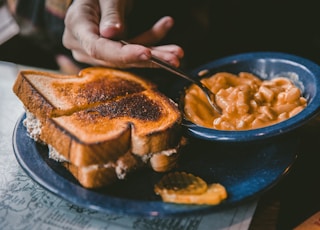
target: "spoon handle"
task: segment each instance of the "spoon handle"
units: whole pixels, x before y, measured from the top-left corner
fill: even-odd
[[[206,87],[200,80],[196,80],[190,76],[189,76],[184,72],[178,68],[175,67],[171,65],[157,57],[153,56],[152,55],[151,60],[152,62],[165,69],[175,74],[180,76],[189,81],[195,84],[201,88],[205,93],[208,100],[212,107],[220,114],[222,114],[222,111],[220,107],[216,104],[215,100],[215,96],[211,91],[211,90]]]
[[[197,81],[190,76],[189,76],[181,70],[180,69],[173,66],[157,57],[153,55],[152,54],[151,60],[153,63],[171,72],[184,78],[189,81],[194,82],[192,83],[198,84],[198,81]]]
[[[222,114],[222,109],[216,104],[215,97],[214,93],[203,84],[199,79],[195,79],[191,76],[190,76],[186,73],[180,69],[173,66],[167,62],[153,55],[151,57],[151,62],[152,62],[160,67],[169,71],[193,83],[200,87],[204,93],[205,93],[208,100],[212,107],[220,114]],[[126,45],[130,44],[128,42],[121,40],[120,41],[121,43]]]

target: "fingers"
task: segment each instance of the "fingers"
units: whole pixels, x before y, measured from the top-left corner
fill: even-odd
[[[67,13],[65,20],[65,30],[63,36],[63,43],[66,48],[70,49],[75,60],[92,65],[105,66],[119,68],[146,67],[157,67],[150,62],[151,53],[175,66],[180,66],[180,59],[184,56],[183,51],[180,46],[175,45],[155,46],[151,49],[145,46],[154,45],[166,36],[167,33],[173,25],[173,19],[170,17],[164,17],[157,22],[151,29],[136,37],[130,40],[136,44],[123,45],[119,42],[114,40],[115,37],[120,36],[124,28],[124,23],[123,18],[128,5],[124,4],[130,1],[126,0],[77,0],[72,3]]]
[[[141,67],[150,66],[148,63],[146,66],[146,61],[150,59],[151,55],[151,51],[147,48],[139,45],[135,45],[123,47],[123,45],[119,42],[114,41],[99,37],[94,42],[90,42],[86,46],[88,50],[81,49],[81,46],[77,48],[74,45],[74,49],[72,51],[73,57],[80,62],[87,63],[93,65],[107,66],[111,67],[122,68]]]
[[[99,36],[99,17],[100,11],[98,7],[97,8],[98,2],[97,0],[83,0],[79,1],[73,1],[68,10],[64,21],[65,27],[62,39],[63,45],[70,50],[79,49],[83,46],[92,41]]]
[[[173,18],[169,16],[165,16],[158,20],[151,29],[145,32],[130,40],[133,43],[142,44],[147,46],[151,46],[156,44],[164,38],[173,26],[174,22]]]
[[[150,62],[151,53],[156,56],[164,60],[173,65],[178,67],[180,64],[180,60],[183,56],[183,51],[181,48],[174,45],[162,46],[157,47],[152,50],[146,47],[139,45],[133,44],[127,45],[123,45],[119,42],[107,40],[106,42],[104,38],[99,38],[102,40],[98,40],[93,44],[97,45],[93,48],[90,49],[96,53],[88,54],[84,52],[74,52],[73,55],[77,60],[94,65],[106,66],[118,68],[126,68],[139,67],[152,68],[159,67]],[[105,50],[105,52],[101,51]]]
[[[132,39],[130,39],[130,43],[141,44],[147,46],[152,46],[152,54],[156,56],[177,67],[180,65],[180,61],[184,56],[184,52],[182,48],[176,45],[153,46],[163,39],[174,25],[174,21],[172,17],[166,16],[156,22],[153,27],[149,30],[139,35]],[[157,67],[156,65],[152,65],[149,67]]]
[[[184,56],[184,52],[182,48],[176,45],[166,45],[162,46],[158,46],[150,48],[151,49],[148,48],[151,53],[146,58],[144,62],[140,62],[138,66],[137,64],[136,66],[147,67],[158,67],[158,65],[152,64],[150,60],[151,54],[167,62],[172,65],[177,67],[180,65],[180,61],[183,57]],[[133,47],[141,47],[141,46],[134,44],[127,44],[129,45],[124,45],[123,50],[126,48],[129,50],[133,49]],[[127,59],[122,59],[126,62],[130,62],[135,60],[133,59],[134,60]],[[142,58],[141,61],[143,61]]]
[[[183,49],[178,46],[174,45],[166,45],[162,46],[154,47],[152,49],[152,55],[158,57],[174,66],[179,67],[180,65],[180,60],[184,57],[184,53]]]
[[[87,63],[87,64],[105,66],[120,68],[124,68],[141,67],[151,68],[158,67],[150,62],[151,53],[156,56],[166,61],[175,66],[180,66],[180,61],[183,57],[183,50],[179,47],[175,45],[158,46],[151,49],[144,46],[132,44],[128,45],[123,45],[119,42],[114,41],[99,37],[93,42],[88,41],[88,44],[84,46],[87,47],[87,51],[83,49],[78,43],[73,43],[73,48],[72,53],[74,58],[80,62]]]
[[[153,52],[161,51],[163,52],[170,53],[176,56],[178,57],[176,58],[182,59],[184,56],[184,52],[182,48],[176,45],[164,45],[162,46],[156,46],[151,48]],[[153,54],[156,55],[156,53]]]
[[[125,24],[124,20],[126,11],[129,7],[130,4],[131,6],[131,1],[129,0],[99,0],[100,4],[101,12],[100,26],[99,24],[100,32],[101,36],[106,37],[104,38],[118,39],[124,34],[125,30]]]

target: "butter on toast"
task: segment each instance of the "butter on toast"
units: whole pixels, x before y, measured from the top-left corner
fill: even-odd
[[[27,112],[26,123],[29,123],[28,132],[33,128],[29,126],[32,119],[37,119],[41,124],[35,140],[42,141],[52,148],[64,159],[64,165],[84,187],[92,188],[105,186],[111,183],[116,179],[124,179],[127,173],[140,167],[149,166],[154,170],[163,172],[173,168],[178,157],[180,145],[183,139],[181,133],[181,115],[175,103],[157,90],[154,84],[129,72],[106,68],[92,67],[84,69],[77,75],[63,75],[29,70],[20,72],[13,87],[14,92],[22,102]]]

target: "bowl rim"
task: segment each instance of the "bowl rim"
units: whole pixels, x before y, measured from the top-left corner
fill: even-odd
[[[278,136],[282,134],[290,132],[302,126],[312,119],[320,113],[320,66],[314,62],[301,56],[280,52],[247,52],[249,53],[244,53],[232,55],[217,59],[206,63],[192,70],[191,74],[195,76],[202,70],[207,69],[213,69],[231,63],[235,63],[252,59],[265,59],[284,60],[296,63],[298,65],[303,67],[314,76],[316,87],[315,97],[310,102],[305,109],[293,117],[279,123],[272,125],[260,128],[248,130],[239,130],[235,131],[217,130],[204,127],[195,124],[185,118],[183,120],[183,125],[187,130],[188,134],[194,137],[206,140],[228,142],[238,142],[253,141],[265,139]]]

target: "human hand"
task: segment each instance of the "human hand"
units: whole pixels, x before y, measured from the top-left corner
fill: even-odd
[[[132,44],[124,45],[117,40],[124,38],[125,32],[125,23],[124,18],[131,3],[129,0],[77,0],[72,3],[67,12],[65,20],[65,28],[63,36],[63,42],[64,46],[72,51],[73,56],[77,61],[93,65],[105,66],[119,68],[144,67],[156,67],[150,60],[152,54],[176,66],[180,66],[180,60],[184,54],[182,48],[176,45],[153,46],[150,50],[150,47],[158,42],[165,37],[168,32],[172,27],[174,23],[173,19],[168,16],[162,18],[153,25],[150,29],[139,35],[133,38],[125,39]]]

